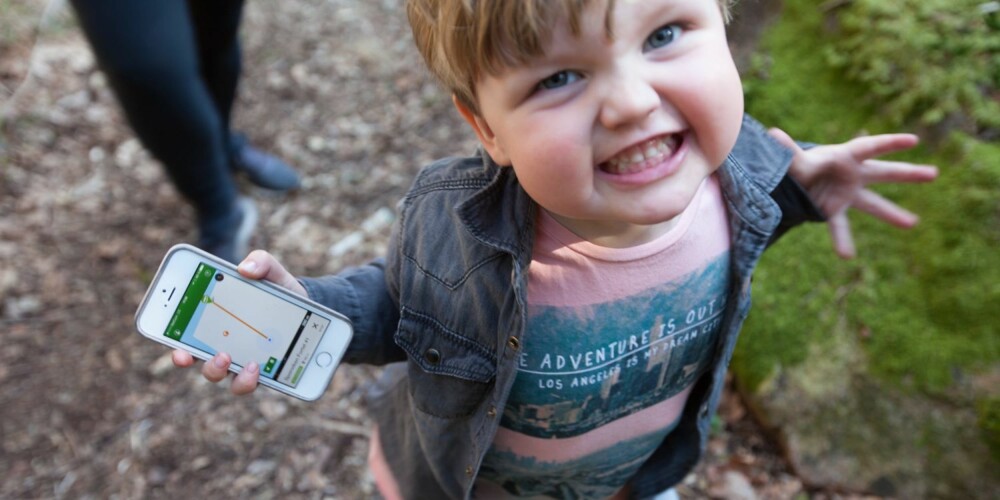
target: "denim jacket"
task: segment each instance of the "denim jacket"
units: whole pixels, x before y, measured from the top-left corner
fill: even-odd
[[[377,424],[385,458],[404,495],[414,498],[469,498],[481,461],[492,442],[517,370],[518,355],[525,342],[527,275],[535,233],[536,205],[519,185],[512,169],[499,167],[484,154],[475,157],[442,159],[423,170],[403,200],[387,258],[328,277],[301,280],[311,298],[344,314],[353,320],[355,336],[344,359],[350,363],[389,364],[369,395],[370,413]],[[630,481],[632,497],[646,498],[679,483],[694,466],[706,444],[710,421],[720,399],[724,378],[741,326],[749,310],[751,274],[764,248],[786,229],[802,221],[822,219],[799,186],[786,175],[792,153],[769,138],[760,124],[746,116],[736,146],[718,173],[731,225],[731,284],[713,368],[695,384],[679,424]]]

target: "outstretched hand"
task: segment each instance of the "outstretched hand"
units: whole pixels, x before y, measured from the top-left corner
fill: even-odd
[[[261,250],[254,250],[238,266],[239,273],[246,278],[266,280],[302,296],[307,296],[306,291],[296,279],[268,252]],[[250,362],[234,377],[229,390],[235,395],[243,395],[253,393],[257,386],[259,377],[259,365],[255,362]],[[208,380],[214,383],[218,383],[227,377],[231,359],[230,355],[226,353],[218,353],[210,360],[204,363],[202,367],[202,375]],[[182,350],[175,350],[172,354],[172,361],[176,367],[189,367],[193,365],[195,360],[191,354]]]
[[[804,151],[782,130],[773,128],[768,133],[795,153],[788,173],[806,189],[811,199],[827,218],[829,228],[835,252],[842,258],[849,259],[855,256],[856,252],[847,214],[849,208],[859,209],[897,227],[908,228],[919,222],[916,215],[867,188],[872,183],[906,183],[929,182],[937,177],[938,171],[936,167],[905,162],[877,160],[879,156],[912,148],[919,142],[918,136],[910,134],[886,134],[856,138],[841,144],[817,146]]]

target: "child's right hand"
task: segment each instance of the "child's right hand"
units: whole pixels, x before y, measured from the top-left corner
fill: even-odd
[[[261,250],[254,250],[238,265],[238,270],[242,276],[251,279],[263,279],[303,296],[307,296],[306,291],[296,279],[268,252]],[[257,386],[259,375],[259,367],[257,363],[251,362],[246,365],[242,371],[234,377],[229,390],[235,395],[243,395],[253,393]],[[203,377],[214,383],[218,383],[227,377],[231,359],[228,353],[219,353],[210,360],[203,364],[202,371]],[[190,353],[180,350],[175,350],[172,354],[172,360],[175,366],[183,368],[192,366],[195,360]]]

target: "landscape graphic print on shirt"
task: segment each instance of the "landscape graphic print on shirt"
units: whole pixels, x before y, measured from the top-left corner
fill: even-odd
[[[604,303],[579,306],[529,305],[530,313],[518,374],[502,418],[503,435],[487,453],[479,477],[520,498],[603,498],[614,494],[630,479],[676,425],[687,391],[712,363],[725,308],[729,255],[724,251],[701,268],[667,283]],[[617,421],[631,415],[654,422],[641,431]],[[597,448],[584,444],[586,451],[572,452],[580,443],[558,444],[585,438],[588,443],[605,442]],[[674,404],[674,410],[666,410],[662,404]],[[515,435],[531,436],[526,441]]]
[[[527,343],[519,361],[519,371],[500,425],[518,432],[542,438],[575,436],[665,400],[692,385],[710,362],[725,306],[726,282],[729,252],[719,256],[706,266],[675,281],[611,302],[578,307],[533,306],[526,335]]]
[[[714,366],[731,285],[729,224],[718,178],[707,178],[693,201],[668,231],[651,241],[625,248],[602,247],[579,237],[542,211],[528,271],[527,316],[515,380],[504,406],[500,425],[483,459],[475,485],[474,498],[568,499],[609,498],[620,491],[679,424],[694,384]]]

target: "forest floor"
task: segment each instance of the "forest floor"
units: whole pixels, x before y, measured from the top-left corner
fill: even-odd
[[[66,6],[35,29],[47,1],[0,0],[0,110],[0,299],[0,498],[369,498],[374,489],[365,464],[370,425],[361,394],[380,369],[355,365],[340,368],[328,392],[318,402],[304,403],[265,389],[242,399],[202,380],[197,370],[174,370],[166,349],[135,334],[133,314],[165,250],[175,243],[194,239],[193,212],[175,192],[158,163],[147,154],[131,133]],[[319,275],[365,261],[385,250],[387,217],[421,164],[442,156],[471,152],[476,144],[446,96],[425,72],[415,51],[398,1],[329,0],[304,2],[248,2],[243,28],[244,74],[233,123],[257,145],[295,164],[305,178],[302,190],[280,196],[240,184],[259,206],[262,217],[253,245],[273,252],[294,274]],[[678,488],[684,498],[843,498],[836,493],[809,489],[788,469],[776,447],[755,424],[736,395],[727,392],[705,460]]]

